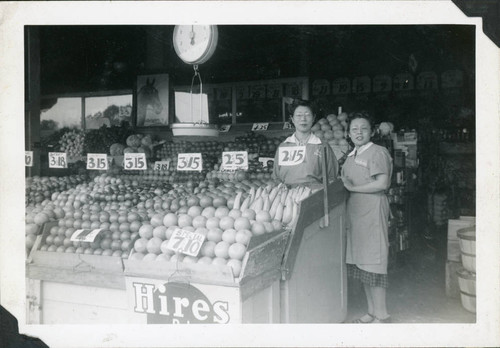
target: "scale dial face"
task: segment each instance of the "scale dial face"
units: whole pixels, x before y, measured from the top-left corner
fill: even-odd
[[[174,27],[173,39],[173,43],[176,54],[186,63],[191,64],[200,64],[206,62],[213,54],[217,44],[218,36],[217,25],[178,25]]]

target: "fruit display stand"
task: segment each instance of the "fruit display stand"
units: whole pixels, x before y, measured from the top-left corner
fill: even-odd
[[[239,277],[234,277],[230,267],[225,265],[214,265],[175,263],[167,263],[150,261],[124,259],[125,273],[130,309],[143,324],[171,323],[280,323],[280,268],[283,254],[288,242],[289,230],[285,230],[252,238],[243,261]]]
[[[298,214],[298,219],[293,229],[284,255],[282,267],[281,296],[281,323],[336,323],[344,321],[347,311],[347,284],[345,260],[345,205],[347,193],[341,181],[336,181],[328,186],[328,226],[324,226],[323,190],[318,191],[301,202]]]
[[[27,260],[26,270],[27,284],[27,324],[63,324],[130,323],[133,319],[128,310],[126,302],[125,279],[123,272],[123,262],[121,257],[40,251],[40,246],[48,235],[51,228],[57,225],[57,222],[49,222],[44,225],[42,234],[38,236]]]

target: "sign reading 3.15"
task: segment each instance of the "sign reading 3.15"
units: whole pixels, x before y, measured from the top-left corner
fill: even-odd
[[[248,155],[247,151],[231,151],[229,152],[223,152],[222,157],[222,165],[221,169],[226,170],[235,170],[239,169],[248,170]]]
[[[173,250],[177,253],[181,253],[192,256],[196,257],[200,250],[205,239],[205,235],[198,233],[185,230],[178,228],[173,233],[167,245],[167,249]]]
[[[67,168],[67,162],[66,153],[64,152],[50,152],[48,153],[49,161],[49,168]]]
[[[108,168],[108,163],[107,154],[96,154],[88,153],[87,156],[87,169],[90,170],[107,170]]]
[[[202,156],[201,153],[180,153],[178,155],[177,170],[180,171],[202,171],[203,164],[202,160]]]
[[[30,167],[34,166],[33,165],[33,151],[25,151],[25,166]]]
[[[145,170],[147,169],[147,165],[146,158],[144,153],[125,153],[124,155],[124,159],[123,166],[124,164],[124,169],[129,170]]]
[[[300,164],[304,162],[306,153],[306,146],[290,146],[288,147],[279,147],[279,153],[278,164],[282,166],[292,166]]]

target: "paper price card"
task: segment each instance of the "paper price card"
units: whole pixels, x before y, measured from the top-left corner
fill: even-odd
[[[67,168],[67,164],[66,153],[62,152],[50,152],[48,153],[49,161],[49,168]]]
[[[25,166],[30,167],[34,166],[33,165],[33,151],[25,151]]]
[[[268,129],[269,123],[254,123],[252,127],[252,131],[266,131]]]
[[[284,130],[290,130],[294,128],[291,122],[284,122],[283,129]]]
[[[279,160],[278,164],[282,166],[292,166],[297,165],[303,163],[305,158],[306,150],[305,146],[291,146],[289,147],[279,147]]]
[[[203,166],[202,157],[201,153],[179,153],[178,156],[177,170],[180,171],[197,171],[201,172]]]
[[[89,153],[88,155],[87,153],[87,169],[90,170],[107,170],[108,168],[108,163],[107,154],[93,154]]]
[[[230,152],[222,152],[222,163],[221,170],[235,170],[239,169],[248,170],[248,153],[245,151],[232,151]]]
[[[177,228],[173,233],[167,244],[167,248],[177,253],[181,253],[192,256],[196,257],[200,250],[205,239],[205,235],[198,233],[184,230]]]
[[[94,241],[96,237],[102,230],[103,229],[96,229],[92,230],[88,229],[80,229],[75,231],[72,235],[70,239],[71,241],[80,242],[94,242]]]
[[[157,171],[165,171],[169,169],[170,165],[170,161],[156,161],[154,166],[154,170]]]
[[[274,158],[268,157],[260,157],[259,156],[258,161],[263,164],[261,165],[265,168],[266,168],[270,165],[271,166],[273,166],[274,162]],[[273,164],[270,163],[272,162]]]
[[[147,165],[146,158],[144,153],[125,153],[124,156],[124,169],[129,170],[145,170],[147,169]]]
[[[221,125],[219,129],[219,132],[228,132],[230,130],[231,126],[232,125]]]

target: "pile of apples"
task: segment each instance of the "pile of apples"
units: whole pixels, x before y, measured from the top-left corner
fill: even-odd
[[[75,159],[80,157],[84,155],[85,132],[81,130],[74,129],[67,132],[62,135],[59,141],[59,150],[62,152],[66,152],[67,156],[71,159]]]
[[[350,146],[346,139],[347,127],[347,113],[343,112],[338,115],[330,114],[324,118],[319,119],[313,126],[312,129],[313,133],[321,139],[328,142],[334,151],[338,159],[344,155],[350,150]]]
[[[38,176],[28,177],[25,180],[26,188],[25,205],[36,205],[47,199],[50,199],[53,193],[66,190],[88,180],[87,175],[70,175],[72,176],[53,177],[42,177]]]

